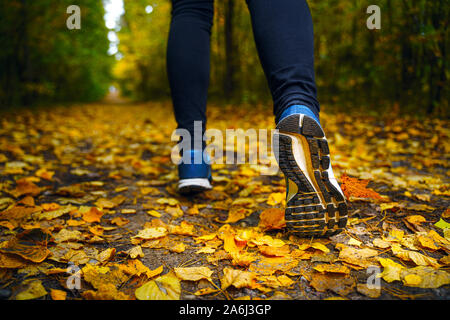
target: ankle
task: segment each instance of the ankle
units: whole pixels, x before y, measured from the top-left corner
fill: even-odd
[[[315,111],[311,108],[304,105],[292,105],[285,109],[282,113],[278,121],[279,122],[283,119],[293,114],[304,114],[312,118],[318,123],[320,124],[319,115],[318,113],[314,112]]]

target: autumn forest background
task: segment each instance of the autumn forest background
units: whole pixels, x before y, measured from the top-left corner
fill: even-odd
[[[124,96],[141,101],[169,98],[165,64],[166,41],[170,20],[170,0],[142,0],[124,1],[125,12],[113,29],[108,29],[103,19],[105,11],[102,1],[90,0],[46,0],[36,1],[1,0],[0,5],[0,42],[2,46],[0,53],[0,105],[9,106],[98,100],[105,96],[110,85],[116,85]],[[422,113],[446,114],[448,109],[449,37],[448,23],[450,6],[447,0],[419,0],[415,1],[383,0],[375,2],[382,10],[382,30],[370,30],[366,28],[367,8],[372,2],[357,0],[348,1],[328,0],[309,2],[314,19],[316,66],[320,100],[329,110],[352,108],[369,112],[400,109],[411,114]],[[244,0],[217,1],[211,46],[212,56],[210,100],[225,103],[264,103],[270,105],[270,95],[257,56],[252,34],[249,14]],[[72,4],[80,5],[82,26],[81,30],[68,30],[66,26],[66,8]],[[109,42],[107,34],[114,31],[119,39],[118,52],[108,52]]]

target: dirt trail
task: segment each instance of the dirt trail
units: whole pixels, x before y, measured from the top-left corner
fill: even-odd
[[[449,138],[448,121],[435,119],[418,121],[411,118],[379,119],[366,116],[323,113],[322,120],[330,145],[333,168],[339,180],[344,175],[370,181],[368,187],[380,194],[383,199],[349,197],[350,220],[345,232],[329,239],[300,239],[286,233],[284,229],[264,230],[260,216],[265,210],[283,208],[285,187],[282,174],[262,175],[254,165],[213,165],[214,190],[191,198],[180,196],[175,192],[176,170],[170,159],[173,142],[169,139],[175,127],[169,103],[131,104],[111,99],[109,103],[24,111],[7,114],[0,121],[0,298],[23,298],[54,299],[65,293],[67,299],[135,299],[136,288],[154,280],[167,289],[171,286],[157,277],[166,275],[175,283],[180,283],[181,291],[173,296],[183,299],[321,299],[335,297],[354,299],[450,299],[449,253],[450,249],[449,178]],[[208,127],[223,130],[227,128],[274,128],[270,108],[256,107],[222,108],[211,106],[208,111]],[[68,265],[82,269],[80,290],[68,289]],[[199,276],[197,269],[174,269],[206,266],[213,274]],[[368,289],[367,282],[381,285],[378,289]],[[379,271],[382,279],[372,276]]]

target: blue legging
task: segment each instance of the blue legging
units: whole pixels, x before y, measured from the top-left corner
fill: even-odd
[[[314,73],[313,24],[309,8],[305,0],[246,0],[251,16],[254,36],[260,60],[265,73],[274,103],[274,114],[277,121],[282,112],[291,105],[299,104],[309,106],[317,116],[319,111]],[[168,42],[167,55],[167,68],[175,116],[179,128],[188,129],[193,136],[194,121],[202,121],[204,127],[206,123],[206,108],[210,66],[210,37],[214,11],[214,0],[172,0],[172,18]]]

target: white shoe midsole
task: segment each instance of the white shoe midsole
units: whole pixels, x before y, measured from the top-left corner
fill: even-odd
[[[326,204],[318,186],[315,181],[315,177],[310,175],[312,170],[308,170],[308,161],[305,157],[309,156],[309,150],[305,152],[305,150],[300,137],[283,132],[279,134],[291,137],[292,144],[292,152],[295,160],[298,166],[301,170],[306,178],[319,196],[322,202],[326,207]],[[328,170],[324,170],[328,173],[328,178],[330,182],[342,195],[345,198],[341,189],[334,175],[332,168],[330,163]],[[288,202],[291,199],[287,199]],[[306,154],[308,151],[308,155]]]
[[[209,180],[205,178],[192,178],[190,179],[183,179],[179,180],[178,185],[178,189],[180,189],[186,187],[192,187],[190,186],[201,187],[207,189],[212,189],[212,186]]]

